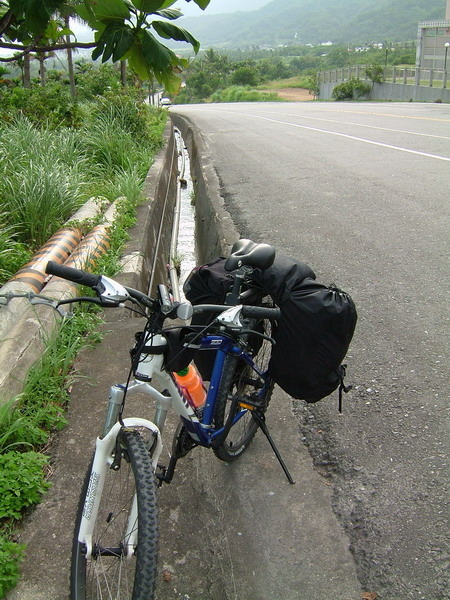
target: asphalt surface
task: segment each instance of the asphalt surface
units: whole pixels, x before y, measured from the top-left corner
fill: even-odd
[[[329,399],[311,407],[294,400],[294,410],[299,430],[299,439],[308,447],[317,470],[332,487],[332,507],[350,543],[362,587],[384,600],[444,600],[450,598],[449,561],[448,452],[449,448],[448,263],[450,156],[450,106],[443,104],[390,103],[285,103],[184,106],[170,109],[190,119],[207,144],[226,205],[241,236],[274,244],[279,251],[303,260],[312,266],[321,282],[335,283],[352,294],[359,311],[359,324],[348,356],[349,380],[355,387],[346,399],[343,418],[337,416],[335,403]]]

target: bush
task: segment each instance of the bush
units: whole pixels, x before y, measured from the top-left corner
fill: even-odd
[[[236,85],[241,86],[256,86],[258,83],[258,73],[255,67],[249,66],[241,66],[232,73],[231,78],[231,82]]]
[[[350,100],[358,100],[361,96],[366,95],[371,91],[371,87],[369,83],[360,80],[356,78],[352,78],[336,86],[333,90],[332,95],[333,99],[337,101]]]
[[[4,168],[4,175],[0,182],[0,192],[3,227],[15,227],[14,240],[28,245],[28,249],[37,247],[45,242],[81,204],[85,200],[86,176],[88,161],[86,152],[82,145],[79,133],[64,129],[57,131],[43,128],[37,129],[28,119],[21,117],[0,128],[0,154]]]
[[[15,239],[16,231],[15,227],[7,225],[7,216],[0,213],[0,285],[5,281],[11,278],[20,268],[24,264],[31,258],[31,253],[24,245]]]
[[[4,598],[7,592],[15,586],[19,578],[19,563],[22,558],[23,552],[25,547],[7,539],[5,536],[0,534],[0,598]]]
[[[72,101],[69,89],[57,83],[48,83],[45,87],[37,86],[27,89],[20,87],[16,87],[11,90],[4,90],[0,92],[0,117],[3,122],[13,122],[18,115],[26,116],[35,126],[55,129],[61,126],[80,126],[80,113],[77,104]]]
[[[43,467],[48,463],[48,459],[42,454],[33,451],[25,452],[9,451],[0,455],[0,519],[21,519],[23,509],[39,502],[43,494],[51,485],[45,481]]]

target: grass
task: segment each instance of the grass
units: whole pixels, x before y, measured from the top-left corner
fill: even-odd
[[[104,196],[111,202],[119,196],[136,197],[155,153],[160,147],[167,116],[165,112],[137,103],[133,97],[114,95],[84,106],[82,113],[86,115],[80,129],[36,127],[27,117],[19,116],[0,125],[0,158],[4,173],[0,181],[0,285],[13,275],[48,238],[69,219],[76,210],[91,196]]]
[[[266,102],[282,101],[275,92],[262,92],[255,89],[239,86],[234,86],[218,91],[212,95],[211,100],[213,102],[257,102],[268,101]]]
[[[308,89],[309,76],[296,76],[289,78],[280,80],[276,80],[268,82],[265,82],[257,88],[262,89],[274,90],[284,88],[299,88]]]

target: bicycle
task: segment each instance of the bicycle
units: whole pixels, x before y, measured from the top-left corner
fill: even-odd
[[[272,246],[239,239],[224,266],[235,278],[224,305],[209,304],[194,306],[187,302],[175,302],[164,285],[158,285],[158,297],[154,299],[140,291],[125,287],[110,278],[48,262],[46,273],[92,288],[97,297],[79,297],[56,302],[36,296],[35,302],[50,304],[62,313],[62,305],[77,302],[93,302],[104,307],[122,307],[129,302],[130,308],[146,318],[146,327],[136,335],[136,343],[131,353],[131,368],[126,384],[114,384],[110,390],[108,407],[102,434],[97,438],[93,458],[85,479],[80,497],[72,551],[71,600],[86,600],[94,598],[149,600],[153,599],[156,580],[158,531],[156,511],[156,491],[158,486],[172,481],[177,461],[197,446],[211,448],[220,460],[235,461],[248,447],[259,427],[266,435],[290,483],[294,483],[267,429],[265,414],[274,386],[267,368],[271,349],[270,323],[280,318],[279,308],[263,304],[263,291],[247,287],[249,274],[256,268],[267,269],[273,262],[276,253]],[[174,360],[193,350],[197,352],[209,350],[216,353],[205,404],[200,408],[194,408],[178,386],[173,371]],[[155,420],[124,416],[126,397],[141,391],[156,401]],[[166,319],[179,318],[187,322],[194,313],[212,316],[208,325],[183,327],[182,342],[174,352],[168,345],[169,333],[181,327],[165,327]],[[162,447],[162,432],[170,407],[181,418],[173,438],[171,455],[168,466],[159,464]],[[251,299],[254,304],[243,304]]]

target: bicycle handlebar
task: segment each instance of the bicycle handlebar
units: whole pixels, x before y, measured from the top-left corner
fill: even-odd
[[[50,275],[54,275],[73,282],[79,284],[92,288],[100,295],[104,292],[104,283],[108,281],[114,285],[115,281],[104,278],[100,275],[88,273],[82,270],[58,264],[53,261],[48,261],[46,268],[46,273]],[[135,299],[143,304],[147,307],[156,312],[160,311],[167,316],[169,316],[168,306],[172,306],[168,293],[164,293],[160,303],[146,295],[145,293],[123,286],[130,297]],[[278,320],[281,315],[280,309],[276,308],[256,306],[254,305],[243,305],[241,314],[245,318]],[[205,304],[193,306],[193,311],[198,314],[205,313],[221,313],[231,308],[229,305],[220,305]],[[121,300],[116,300],[117,305]]]
[[[264,307],[251,305],[242,305],[242,311],[241,313],[244,318],[263,319],[277,320],[281,317],[281,312],[279,308]],[[193,310],[194,314],[215,313],[221,313],[234,307],[225,305],[201,304],[199,305],[194,305]]]
[[[279,320],[281,316],[281,310],[278,308],[264,307],[249,305],[243,305],[242,310],[242,314],[244,318],[251,318],[261,320],[259,319]]]
[[[69,281],[92,288],[98,285],[101,278],[100,275],[93,274],[74,268],[58,264],[53,261],[48,261],[46,268],[46,273],[50,275],[54,275]]]

